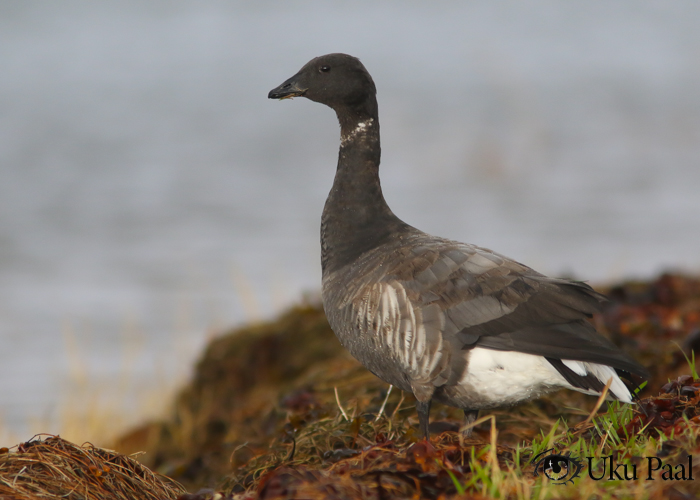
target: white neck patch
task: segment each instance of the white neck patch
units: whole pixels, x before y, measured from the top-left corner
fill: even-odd
[[[355,139],[359,135],[364,134],[369,127],[374,122],[373,118],[371,118],[366,121],[360,122],[357,125],[355,129],[345,136],[341,136],[341,146],[345,146],[349,142]]]

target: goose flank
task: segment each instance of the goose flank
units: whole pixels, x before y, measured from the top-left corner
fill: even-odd
[[[268,93],[271,100],[302,96],[333,108],[340,124],[340,147],[335,178],[321,218],[322,295],[325,312],[332,328],[342,345],[371,372],[386,382],[416,395],[420,430],[429,440],[429,413],[432,400],[464,410],[466,423],[473,423],[479,411],[513,405],[564,387],[597,396],[610,381],[609,397],[629,403],[633,397],[621,378],[648,377],[646,370],[597,331],[586,319],[599,310],[606,299],[585,283],[549,277],[491,250],[426,234],[399,219],[384,201],[378,173],[381,152],[376,87],[369,73],[357,58],[339,53],[312,58],[299,72]]]

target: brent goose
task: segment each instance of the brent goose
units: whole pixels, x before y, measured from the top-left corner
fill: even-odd
[[[281,99],[302,96],[335,109],[341,128],[339,156],[335,179],[323,210],[321,226],[322,293],[324,309],[332,328],[342,345],[371,372],[386,382],[415,395],[421,431],[429,439],[429,413],[432,400],[463,409],[467,424],[475,421],[479,410],[512,405],[563,387],[598,396],[610,381],[609,396],[629,404],[633,397],[618,375],[647,377],[646,370],[602,335],[587,321],[606,298],[584,283],[549,277],[489,249],[429,235],[403,222],[390,210],[383,196],[378,175],[380,160],[380,137],[375,83],[361,62],[355,57],[338,53],[313,58],[299,72],[268,93],[268,98]]]

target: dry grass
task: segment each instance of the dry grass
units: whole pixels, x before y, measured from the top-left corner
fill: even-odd
[[[134,459],[114,452],[94,447],[90,444],[78,446],[56,436],[44,436],[44,439],[33,439],[10,449],[0,448],[0,498],[10,498],[16,500],[30,500],[62,498],[88,500],[131,500],[136,498],[146,500],[176,499],[186,491],[178,484],[167,478],[153,473]]]
[[[63,332],[64,352],[69,370],[58,385],[59,403],[45,414],[28,421],[30,433],[52,432],[72,441],[79,442],[89,441],[99,446],[107,446],[128,429],[146,420],[164,418],[179,388],[184,385],[190,373],[189,368],[193,362],[193,345],[203,345],[205,340],[188,338],[189,331],[185,321],[174,321],[173,334],[166,345],[155,354],[149,354],[146,348],[147,335],[132,321],[125,322],[117,347],[121,358],[119,373],[105,375],[98,365],[92,349],[100,340],[93,331],[66,324]],[[144,370],[144,358],[149,366]]]

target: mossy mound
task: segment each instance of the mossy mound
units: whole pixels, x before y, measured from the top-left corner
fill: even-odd
[[[247,498],[447,498],[461,493],[461,485],[472,484],[466,491],[490,497],[489,489],[481,485],[480,463],[491,471],[510,471],[512,482],[499,482],[505,497],[526,498],[537,485],[527,458],[518,455],[521,444],[540,439],[560,418],[567,424],[569,438],[580,438],[591,444],[595,438],[595,421],[583,422],[596,405],[596,399],[568,390],[513,408],[493,413],[497,422],[493,430],[487,421],[476,428],[472,439],[464,443],[457,432],[461,421],[461,411],[438,405],[432,410],[432,447],[419,440],[413,397],[396,390],[387,395],[389,386],[369,373],[347,354],[334,336],[319,305],[307,304],[292,308],[275,321],[236,330],[213,341],[200,358],[193,381],[180,392],[170,419],[145,425],[122,438],[115,446],[122,452],[147,451],[140,459],[147,465],[182,482],[192,490],[208,486]],[[612,299],[605,312],[594,319],[597,327],[651,370],[652,376],[641,395],[657,395],[664,384],[692,371],[684,356],[700,347],[700,280],[674,275],[665,275],[650,283],[627,283],[604,290]],[[697,419],[689,421],[694,433],[673,451],[678,457],[696,448]],[[666,432],[662,417],[636,420],[645,424],[645,436]],[[597,452],[627,443],[622,437],[612,444],[605,439]],[[678,387],[694,387],[694,379],[686,380]],[[672,426],[684,417],[679,409]],[[693,406],[683,399],[677,408]],[[651,408],[652,397],[641,407]],[[582,492],[564,495],[574,499]],[[491,446],[497,435],[498,447]]]

